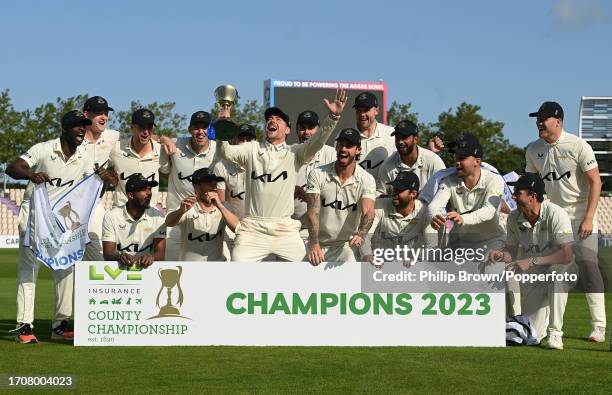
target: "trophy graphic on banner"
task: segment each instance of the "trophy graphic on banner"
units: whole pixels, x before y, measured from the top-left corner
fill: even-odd
[[[228,84],[219,86],[215,89],[214,94],[219,111],[223,110],[231,114],[232,108],[233,108],[238,97],[237,89],[231,85]],[[218,119],[209,128],[209,138],[225,141],[231,140],[237,134],[237,125],[226,119]]]
[[[66,204],[58,210],[58,214],[59,213],[63,219],[64,223],[66,229],[73,231],[77,229],[81,226],[80,221],[79,215],[76,211],[72,209],[70,202],[66,202]]]
[[[179,310],[172,302],[172,289],[176,287],[178,290],[178,298],[176,303],[180,306],[183,304],[183,292],[180,285],[180,279],[182,272],[182,267],[177,265],[177,269],[159,269],[158,274],[161,281],[161,287],[157,295],[156,302],[156,306],[160,308],[158,315],[150,318],[177,317],[187,318],[181,316]],[[167,289],[167,295],[166,304],[160,307],[160,298],[164,289]]]

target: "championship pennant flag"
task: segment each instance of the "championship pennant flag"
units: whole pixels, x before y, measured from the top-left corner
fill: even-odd
[[[30,215],[34,214],[34,222],[28,221],[24,244],[33,250],[37,259],[44,263],[53,270],[61,270],[69,268],[83,257],[86,244],[90,242],[88,234],[88,225],[91,214],[100,199],[103,183],[97,175],[91,174],[63,195],[51,206],[45,183],[37,184],[33,192]]]

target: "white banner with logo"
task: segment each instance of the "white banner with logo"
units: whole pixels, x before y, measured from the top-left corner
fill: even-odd
[[[305,262],[292,263],[274,262],[251,263],[241,262],[159,262],[144,270],[122,270],[116,262],[79,262],[75,267],[75,346],[241,345],[352,346],[505,346],[505,301],[503,292],[474,294],[432,293],[362,293],[361,288],[361,263],[325,264],[315,267]]]
[[[19,248],[19,236],[17,235],[0,235],[0,248]]]
[[[81,181],[51,205],[45,183],[39,184],[34,188],[32,201],[34,217],[33,226],[31,221],[28,222],[24,244],[32,248],[37,259],[41,261],[54,270],[67,269],[82,259],[86,245],[90,240],[88,234],[88,224],[93,210],[100,198],[103,183],[98,176],[92,174]]]

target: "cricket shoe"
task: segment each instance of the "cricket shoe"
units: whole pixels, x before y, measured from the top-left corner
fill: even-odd
[[[9,331],[11,333],[15,333],[16,337],[15,339],[18,343],[25,344],[33,344],[38,343],[38,341],[32,330],[32,325],[27,323],[18,323],[17,327],[13,330]]]
[[[562,336],[556,335],[549,335],[548,338],[547,344],[547,348],[551,349],[562,350],[563,350],[563,345]]]
[[[65,319],[57,327],[53,328],[51,335],[51,340],[67,340],[72,341],[74,338],[74,330]]]
[[[588,341],[593,342],[597,342],[601,343],[605,342],[605,328],[600,326],[595,326],[597,327],[594,327],[591,333],[588,338]]]

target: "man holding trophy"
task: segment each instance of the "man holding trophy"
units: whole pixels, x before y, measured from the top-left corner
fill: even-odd
[[[321,126],[321,130],[306,142],[289,146],[285,141],[290,131],[290,118],[281,109],[273,107],[265,111],[266,126],[264,142],[251,141],[240,145],[230,145],[227,141],[232,139],[237,131],[236,126],[228,133],[227,121],[218,121],[216,126],[217,140],[223,140],[217,147],[220,157],[239,164],[246,169],[246,216],[240,223],[236,231],[235,249],[232,253],[232,261],[261,261],[269,255],[274,254],[284,261],[301,261],[305,255],[305,246],[299,234],[301,223],[291,218],[294,210],[294,193],[298,170],[307,162],[323,147],[335,128],[346,103],[347,98],[344,90],[339,88],[333,101],[324,100],[329,110],[329,114]]]

